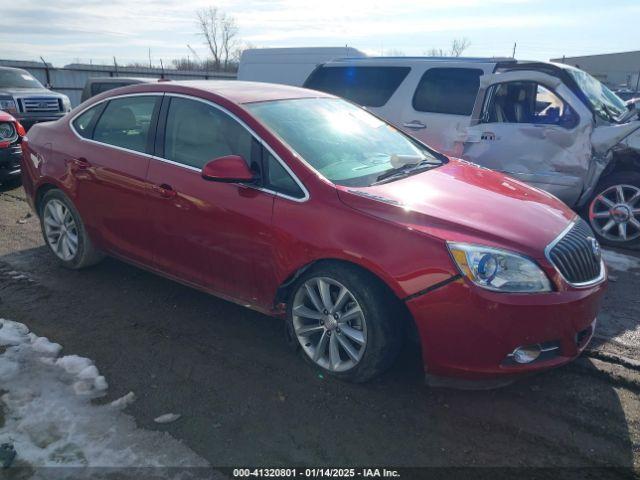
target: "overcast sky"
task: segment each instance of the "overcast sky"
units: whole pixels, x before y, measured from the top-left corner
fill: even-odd
[[[155,65],[162,58],[166,66],[172,58],[190,55],[188,43],[203,57],[207,56],[195,23],[195,12],[204,6],[215,5],[236,18],[242,40],[257,46],[352,46],[375,55],[397,49],[408,55],[420,55],[432,48],[447,48],[454,38],[466,37],[472,44],[465,54],[473,56],[510,55],[517,41],[517,58],[546,60],[556,57],[640,49],[640,1],[636,0],[394,0],[331,0],[313,1],[291,0],[55,0],[22,0],[5,5],[0,16],[0,59],[36,59],[41,56],[56,66],[74,62],[110,63],[114,54],[120,64],[136,61],[148,62],[148,48]]]

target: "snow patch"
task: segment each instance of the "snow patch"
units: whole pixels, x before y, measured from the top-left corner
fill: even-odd
[[[634,269],[640,269],[640,258],[632,256],[619,253],[614,251],[603,249],[602,252],[604,260],[607,266],[612,269],[620,271],[628,271]]]
[[[7,347],[0,350],[0,388],[4,393],[0,398],[0,407],[4,411],[5,423],[0,430],[0,443],[13,443],[19,459],[35,467],[65,466],[70,467],[208,467],[207,462],[167,433],[141,429],[136,426],[133,418],[119,410],[136,399],[132,392],[108,405],[94,405],[91,400],[106,394],[107,382],[90,359],[72,355],[56,358],[62,349],[60,345],[30,333],[25,325],[0,318],[0,345]]]
[[[161,424],[164,424],[173,422],[177,420],[181,417],[181,415],[172,413],[168,413],[160,416],[154,419],[154,422]]]

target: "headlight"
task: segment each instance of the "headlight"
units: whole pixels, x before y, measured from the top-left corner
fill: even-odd
[[[8,112],[11,113],[17,112],[16,104],[14,100],[12,99],[0,99],[0,110],[3,110]]]
[[[17,140],[18,135],[17,134],[13,124],[4,122],[0,124],[0,142],[9,142],[11,143]]]
[[[448,247],[462,274],[475,284],[483,288],[495,291],[516,293],[521,292],[527,293],[534,292],[547,292],[552,290],[550,282],[546,275],[533,260],[518,254],[498,249],[469,244],[455,243],[448,243]]]

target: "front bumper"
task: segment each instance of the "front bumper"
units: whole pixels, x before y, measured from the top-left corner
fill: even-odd
[[[488,291],[469,284],[466,280],[460,279],[434,291],[408,301],[407,305],[414,318],[421,341],[423,361],[426,373],[438,377],[454,377],[469,380],[484,380],[513,377],[559,366],[569,362],[577,357],[590,341],[595,325],[595,321],[606,287],[606,281],[588,288],[537,294],[507,294]],[[549,350],[531,363],[519,364],[509,355],[518,347],[538,344]]]
[[[22,156],[21,144],[15,143],[6,148],[0,148],[0,181],[15,178],[19,176],[21,172],[20,160]]]

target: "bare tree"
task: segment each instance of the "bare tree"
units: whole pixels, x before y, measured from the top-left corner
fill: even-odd
[[[470,41],[466,38],[461,38],[457,39],[453,39],[450,51],[450,56],[455,57],[460,57],[463,53],[470,45]]]
[[[197,10],[197,21],[200,32],[213,58],[213,62],[216,70],[219,70],[222,66],[225,70],[229,68],[230,61],[233,60],[238,43],[238,34],[239,30],[234,17],[228,15],[214,6]]]
[[[449,56],[454,57],[460,57],[467,48],[471,45],[470,41],[466,38],[459,38],[452,41],[450,49],[448,51],[441,48],[437,49],[433,48],[425,52],[424,52],[426,56],[445,57]]]
[[[405,54],[402,50],[396,49],[390,49],[384,52],[384,56],[393,57],[400,57],[405,56]]]

